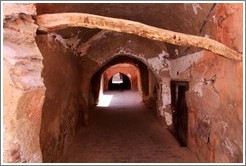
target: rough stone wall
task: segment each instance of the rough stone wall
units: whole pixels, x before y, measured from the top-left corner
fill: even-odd
[[[138,90],[138,75],[139,71],[138,70],[135,66],[127,64],[118,64],[120,65],[116,65],[109,68],[105,71],[104,76],[105,74],[104,86],[104,90],[108,90],[108,83],[112,76],[115,74],[120,72],[128,76],[131,82],[131,89],[134,90]]]
[[[37,25],[35,25],[31,15],[36,13],[35,6],[27,4],[27,5],[10,5],[3,4],[4,14],[3,41],[3,134],[3,162],[42,162],[42,156],[40,148],[39,137],[41,122],[41,115],[45,90],[41,73],[43,67],[42,60],[42,56],[36,44],[35,39]]]
[[[42,111],[42,121],[40,135],[40,140],[41,148],[43,156],[43,162],[57,162],[62,155],[66,148],[71,142],[75,134],[75,132],[78,126],[78,122],[81,117],[80,93],[79,89],[80,85],[79,74],[79,68],[78,61],[77,57],[68,51],[59,40],[56,40],[57,36],[53,34],[46,35],[38,35],[36,38],[37,43],[42,54],[44,59],[43,58],[44,68],[42,74],[44,79],[44,83],[47,89],[45,95],[44,105]]]
[[[201,162],[242,162],[243,144],[243,126],[242,121],[243,109],[243,88],[242,79],[243,73],[242,62],[237,62],[226,59],[206,51],[202,51],[171,61],[171,77],[176,80],[184,80],[189,81],[189,90],[186,94],[186,98],[189,111],[188,114],[188,147],[197,154]],[[227,5],[219,4],[215,10],[213,18],[217,18],[218,22],[211,24],[209,28],[213,30],[211,38],[215,38],[221,42],[242,53],[242,5],[228,4]]]

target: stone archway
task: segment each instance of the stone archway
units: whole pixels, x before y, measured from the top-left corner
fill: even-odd
[[[161,102],[162,98],[160,90],[160,81],[155,72],[151,70],[151,67],[142,60],[132,55],[127,54],[127,55],[122,54],[118,54],[110,58],[103,63],[97,70],[93,75],[90,82],[90,96],[91,101],[90,105],[93,105],[98,102],[99,94],[100,89],[103,84],[103,73],[109,68],[119,63],[124,63],[133,65],[138,68],[139,72],[139,83],[138,81],[139,87],[139,92],[142,96],[142,100],[146,103],[147,106],[153,110],[154,110],[155,114],[158,115],[158,107]]]
[[[126,64],[122,63],[121,64],[115,65],[109,68],[103,73],[104,81],[103,90],[108,90],[108,84],[110,79],[114,74],[121,73],[129,77],[131,85],[131,89],[134,90],[139,90],[139,82],[140,72],[136,66],[130,64]]]
[[[120,72],[121,73],[117,73],[115,74],[109,79],[108,84],[108,90],[131,90],[131,82],[130,78],[126,75]]]

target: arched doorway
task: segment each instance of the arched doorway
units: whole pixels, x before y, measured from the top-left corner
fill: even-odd
[[[131,88],[131,82],[128,76],[122,73],[117,73],[113,75],[110,79],[108,85],[108,90],[130,90]]]
[[[118,54],[107,60],[101,66],[93,75],[90,82],[90,105],[97,105],[97,104],[99,100],[99,95],[105,90],[104,88],[105,80],[104,75],[103,77],[105,71],[115,65],[120,64],[128,64],[132,65],[136,67],[138,71],[137,85],[137,89],[141,97],[141,101],[143,101],[150,109],[154,114],[157,114],[157,103],[160,103],[159,88],[160,87],[159,82],[158,76],[151,70],[151,68],[140,59],[132,55],[124,54]],[[109,86],[109,84],[106,89],[106,91]],[[126,77],[125,80],[127,79]],[[110,84],[110,79],[109,82]],[[132,84],[131,87],[132,89]]]

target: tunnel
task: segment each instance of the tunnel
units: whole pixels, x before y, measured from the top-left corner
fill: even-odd
[[[3,2],[1,19],[3,20],[2,35],[2,85],[3,89],[2,120],[3,127],[2,158],[3,163],[137,163],[176,163],[240,163],[244,162],[243,115],[243,89],[243,59],[244,51],[243,22],[244,4],[239,2],[235,3],[218,2],[214,3],[168,3],[164,2],[158,3],[101,3],[97,2],[77,3],[13,3]]]
[[[120,73],[117,73],[111,77],[108,84],[108,90],[127,90],[131,89],[131,82],[128,76],[124,74]]]
[[[145,102],[145,103],[149,108],[152,107],[151,111],[155,113],[157,112],[156,108],[155,108],[157,100],[157,95],[156,90],[159,85],[158,80],[156,76],[152,70],[148,69],[148,66],[143,62],[137,58],[132,55],[128,54],[119,54],[108,60],[106,60],[102,66],[96,70],[91,79],[90,84],[90,96],[91,105],[95,105],[99,100],[99,95],[105,91],[120,90],[132,90],[136,91],[140,96],[141,100]],[[118,73],[123,73],[128,80],[128,85],[121,88],[116,86],[112,88],[110,83],[112,82],[112,77]],[[127,75],[131,76],[131,81]],[[124,82],[123,77],[122,75],[122,81]],[[135,87],[131,87],[132,84]]]

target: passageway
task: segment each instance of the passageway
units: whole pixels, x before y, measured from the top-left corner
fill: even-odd
[[[83,163],[94,162],[167,163],[187,163],[196,162],[205,163],[209,162],[220,163],[239,163],[244,161],[243,116],[243,57],[244,53],[243,26],[244,5],[239,3],[102,3],[11,3],[3,2],[3,35],[3,116],[3,161],[7,163],[37,163],[76,162]]]
[[[118,73],[114,75],[114,77],[113,75],[109,81],[108,90],[126,90],[131,89],[131,84],[130,80],[126,75],[121,73]],[[115,76],[116,78],[114,81]],[[119,78],[116,77],[118,76]]]
[[[137,91],[126,90],[128,91],[108,91],[103,94],[107,96],[111,96],[111,100],[108,107],[97,107],[92,111],[91,120],[91,125],[87,128],[82,128],[78,133],[74,141],[60,161],[60,162],[83,163],[88,163],[86,162],[94,163],[115,162],[120,163],[124,162],[135,163],[151,163],[160,162],[165,163],[170,162],[177,163],[181,162],[185,163],[189,162],[198,162],[197,158],[192,154],[190,150],[184,147],[181,147],[167,129],[164,129],[153,115],[147,112],[145,105],[141,102],[141,98]]]

